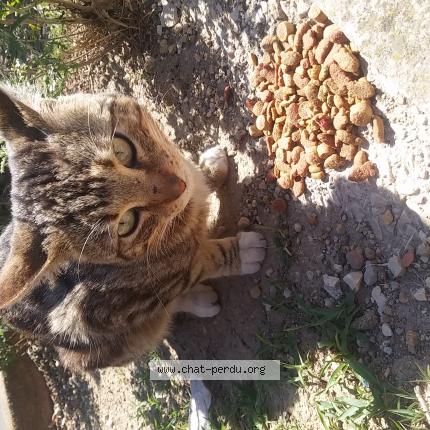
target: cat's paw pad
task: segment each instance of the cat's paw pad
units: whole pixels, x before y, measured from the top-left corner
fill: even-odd
[[[199,162],[200,167],[210,182],[214,187],[220,187],[225,181],[227,177],[229,168],[228,164],[228,160],[226,152],[220,147],[212,147],[202,153],[200,157]]]
[[[241,264],[241,274],[253,274],[260,270],[262,263],[265,260],[267,243],[263,236],[257,232],[242,232],[238,234],[240,254]]]
[[[210,287],[206,285],[201,284],[194,287],[186,293],[184,298],[185,302],[185,307],[184,311],[191,313],[199,317],[212,317],[216,315],[220,312],[221,306],[217,303],[218,299],[218,294]]]

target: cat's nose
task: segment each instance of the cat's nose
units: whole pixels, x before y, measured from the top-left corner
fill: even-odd
[[[173,189],[173,193],[178,196],[177,197],[177,198],[182,195],[186,188],[186,183],[175,175],[170,175],[168,179],[168,181]]]
[[[183,194],[186,189],[186,183],[181,179],[177,176],[169,172],[160,172],[160,174],[153,176],[152,179],[153,181],[151,189],[152,192],[151,201],[152,204],[161,204],[171,202],[176,200]]]

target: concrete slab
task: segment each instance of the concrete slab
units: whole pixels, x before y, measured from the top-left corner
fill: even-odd
[[[421,111],[430,112],[430,23],[429,2],[419,0],[369,0],[365,2],[361,0],[322,0],[317,3],[330,19],[341,28],[355,46],[359,48],[361,57],[369,64],[368,71],[368,76],[381,90],[394,97],[401,95],[407,97],[408,101],[417,105]]]

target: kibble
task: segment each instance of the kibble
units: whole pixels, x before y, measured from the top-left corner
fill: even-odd
[[[248,60],[253,69],[251,81],[256,90],[256,97],[247,99],[246,106],[256,117],[255,123],[249,127],[249,134],[254,137],[265,136],[269,156],[274,156],[273,176],[282,188],[291,190],[294,196],[298,197],[304,193],[306,176],[321,181],[326,175],[325,169],[341,170],[347,162],[354,162],[348,178],[352,181],[360,182],[377,175],[377,168],[368,158],[368,154],[361,149],[364,140],[358,136],[356,127],[362,127],[372,122],[375,142],[384,142],[384,131],[382,119],[374,114],[370,100],[375,95],[375,87],[360,75],[360,61],[345,35],[336,25],[332,24],[317,5],[313,3],[308,14],[309,20],[297,25],[287,21],[280,22],[276,28],[276,35],[266,35],[259,44],[264,52],[260,59],[251,53]]]

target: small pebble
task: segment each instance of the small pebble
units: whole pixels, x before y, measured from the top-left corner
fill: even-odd
[[[260,285],[255,285],[249,290],[251,297],[255,299],[261,296],[261,289]]]
[[[302,230],[302,225],[298,223],[296,223],[295,222],[294,227],[295,232],[300,233]]]
[[[403,275],[406,271],[402,264],[400,257],[396,255],[391,257],[388,261],[388,268],[394,278],[397,278]]]
[[[350,290],[356,291],[361,287],[363,278],[363,274],[360,272],[349,272],[343,279],[343,281],[352,289]]]
[[[273,211],[279,214],[282,214],[286,212],[287,208],[287,202],[282,198],[276,198],[276,199],[272,201],[271,206]]]
[[[413,295],[414,297],[417,301],[426,301],[428,300],[427,295],[425,288],[418,288]]]
[[[285,298],[285,299],[289,299],[292,295],[292,291],[288,288],[286,288],[283,290],[283,294]]]
[[[372,248],[366,247],[364,250],[364,252],[366,259],[370,260],[374,260],[376,258],[376,254],[374,250]]]
[[[318,218],[317,214],[314,213],[307,216],[307,220],[308,224],[313,225],[313,226],[317,224],[318,220]]]
[[[403,304],[407,304],[409,301],[409,295],[407,291],[401,290],[399,293],[399,302]]]
[[[391,211],[392,210],[386,210],[383,215],[382,218],[382,220],[385,225],[389,225],[393,223],[394,219],[394,217]]]
[[[391,328],[387,323],[383,323],[381,329],[384,336],[388,337],[392,337],[393,335],[393,333]]]
[[[415,255],[414,250],[415,249],[410,248],[403,256],[401,260],[403,267],[407,268],[408,267],[413,263]]]
[[[417,338],[418,338],[417,333],[416,331],[412,330],[408,330],[405,335],[405,340],[407,347],[408,351],[412,354],[416,354]]]
[[[344,224],[340,223],[339,222],[336,226],[336,233],[340,235],[344,235],[346,232],[346,228]]]
[[[364,261],[363,255],[361,249],[357,248],[351,251],[350,251],[346,254],[346,258],[348,263],[351,267],[351,268],[355,270],[359,270],[363,267]]]

